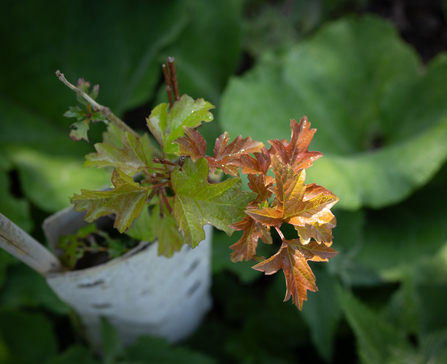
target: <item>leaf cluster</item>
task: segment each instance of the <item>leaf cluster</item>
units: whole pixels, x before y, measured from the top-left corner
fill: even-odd
[[[139,135],[112,115],[108,109],[94,102],[99,89],[96,85],[87,95],[90,84],[80,80],[76,89],[78,98],[86,107],[88,112],[100,113],[103,121],[109,122],[104,142],[95,144],[96,153],[86,155],[85,167],[112,168],[111,189],[104,191],[83,190],[70,199],[76,211],[86,211],[85,221],[92,222],[102,216],[115,215],[114,227],[122,234],[135,224],[134,232],[158,239],[158,254],[169,257],[185,243],[194,249],[205,237],[203,226],[208,223],[230,235],[236,230],[244,230],[243,237],[230,247],[233,251],[230,258],[233,262],[254,260],[259,263],[252,268],[270,274],[283,269],[287,284],[286,300],[293,296],[293,302],[300,310],[309,290],[316,291],[315,277],[307,263],[308,260],[326,261],[337,254],[332,248],[332,229],[337,222],[330,209],[339,199],[328,190],[315,184],[305,185],[306,169],[323,154],[307,150],[315,132],[305,116],[298,122],[290,121],[291,140],[268,140],[271,146],[268,150],[263,143],[239,136],[232,141],[226,131],[216,140],[212,156],[206,156],[207,143],[198,130],[202,123],[213,121],[212,104],[202,99],[195,100],[187,95],[179,96],[175,77],[173,61],[168,59],[169,72],[164,65],[170,103],[162,103],[155,107],[147,119],[148,129],[159,145],[159,149],[154,148],[148,134]],[[282,244],[277,254],[267,259],[255,254],[259,238],[266,244],[272,244],[270,228],[276,229],[282,238]],[[77,236],[63,240],[61,247],[65,247],[67,265],[73,267],[76,259],[83,255],[86,246],[76,243]],[[286,240],[279,229],[283,223],[292,225],[299,235],[296,239]],[[82,116],[87,126],[90,118],[73,107],[64,116]],[[242,192],[240,173],[247,175],[250,192]],[[221,172],[231,177],[219,182]],[[171,87],[173,87],[176,101],[172,102]],[[58,77],[67,84],[64,76],[57,72]],[[86,129],[82,139],[88,140]],[[218,182],[209,183],[210,176]],[[136,223],[144,218],[145,223]]]

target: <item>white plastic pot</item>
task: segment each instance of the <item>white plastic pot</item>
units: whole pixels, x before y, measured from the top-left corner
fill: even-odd
[[[90,341],[99,348],[101,343],[100,326],[100,318],[105,317],[114,325],[125,345],[132,344],[139,335],[155,335],[165,338],[170,342],[176,342],[186,338],[194,331],[211,305],[210,289],[211,283],[211,270],[210,263],[212,226],[205,226],[206,239],[193,249],[186,245],[170,259],[157,255],[158,243],[141,242],[137,247],[120,257],[101,265],[81,270],[63,273],[51,273],[47,275],[47,282],[62,301],[72,306],[81,318]],[[84,213],[76,212],[70,207],[48,218],[42,226],[54,252],[60,236],[74,233],[86,223],[83,219]]]

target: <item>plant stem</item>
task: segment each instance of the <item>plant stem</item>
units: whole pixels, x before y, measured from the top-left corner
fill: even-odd
[[[173,212],[168,200],[167,201],[166,195],[166,191],[164,187],[163,186],[159,188],[162,199],[164,203],[168,210],[169,214],[171,214],[171,216]]]
[[[84,98],[92,106],[95,111],[99,111],[105,115],[106,115],[107,119],[114,124],[123,131],[128,132],[132,134],[137,137],[139,137],[139,135],[123,121],[111,112],[110,108],[104,106],[99,104],[88,95],[84,92],[69,82],[65,77],[63,73],[56,71],[56,75],[59,79],[62,82],[68,87]]]
[[[285,241],[286,240],[283,234],[279,228],[275,226],[275,228],[280,237],[281,237],[282,241]]]
[[[170,73],[170,77],[173,88],[175,99],[176,101],[180,100],[180,97],[179,92],[177,79],[175,65],[174,57],[168,57],[167,60],[168,65]]]
[[[170,107],[171,108],[173,107],[172,90],[172,85],[171,81],[170,68],[163,64],[162,67],[164,75],[166,85],[166,89],[169,101]]]

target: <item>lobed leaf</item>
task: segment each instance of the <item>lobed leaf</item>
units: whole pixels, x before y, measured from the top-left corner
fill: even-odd
[[[284,221],[302,229],[297,229],[304,242],[308,242],[312,236],[319,242],[323,241],[328,243],[332,240],[330,232],[335,223],[335,219],[329,209],[338,201],[338,198],[329,191],[320,186],[313,184],[305,186],[305,169],[300,169],[295,173],[290,165],[284,165],[275,155],[273,159],[276,187],[271,188],[276,197],[275,203],[270,207],[264,207],[260,209],[249,209],[244,211],[250,216],[257,221],[266,225],[279,227]]]
[[[201,125],[202,121],[208,122],[213,120],[213,116],[208,110],[215,107],[210,103],[202,99],[195,100],[187,95],[183,95],[179,101],[175,102],[171,110],[168,111],[168,104],[164,103],[159,105],[153,109],[147,121],[147,125],[154,136],[162,147],[165,153],[170,154],[179,154],[179,145],[173,142],[177,139],[184,136],[184,127],[194,128]]]
[[[290,125],[292,131],[291,140],[290,142],[276,139],[274,140],[269,140],[269,142],[272,146],[271,153],[277,156],[283,164],[289,164],[295,172],[299,169],[305,169],[311,166],[314,161],[324,155],[320,152],[309,152],[308,149],[310,143],[317,129],[310,129],[310,123],[305,115],[301,119],[299,125],[295,120],[291,120]]]
[[[153,209],[150,223],[155,236],[157,237],[158,243],[158,255],[162,255],[167,257],[171,257],[176,251],[180,251],[185,241],[181,233],[179,232],[176,221],[173,216],[173,215],[165,213],[163,217],[160,216],[160,208],[158,204]]]
[[[114,227],[118,229],[121,234],[131,226],[134,220],[139,216],[149,192],[147,188],[142,187],[137,183],[134,182],[132,177],[115,168],[112,177],[112,182],[115,188],[109,191],[99,191],[81,190],[81,195],[74,194],[69,200],[74,204],[74,210],[79,211],[87,210],[85,217],[86,222],[92,222],[101,216],[105,216],[111,214],[115,214],[115,220]]]
[[[265,175],[270,168],[271,160],[270,153],[264,145],[258,153],[254,153],[255,158],[248,155],[243,155],[237,160],[232,161],[232,164],[237,166],[242,167],[242,174],[256,174],[260,173]]]
[[[110,167],[114,167],[121,170],[126,174],[131,175],[144,170],[152,164],[152,149],[148,135],[146,134],[138,138],[128,132],[127,132],[122,135],[121,140],[123,148],[121,149],[111,144],[105,143],[99,143],[95,144],[96,153],[91,153],[86,156],[84,167],[92,167],[96,166],[97,168]]]
[[[185,242],[193,248],[206,237],[203,230],[203,225],[210,224],[221,230],[225,231],[228,235],[232,235],[233,229],[229,225],[240,220],[245,216],[244,210],[251,200],[255,197],[253,193],[241,191],[241,180],[238,178],[228,179],[223,182],[214,184],[209,184],[207,180],[209,171],[208,163],[204,158],[200,158],[195,162],[188,158],[185,162],[182,168],[177,167],[172,174],[172,183],[175,193],[175,197],[173,207],[173,213],[179,227],[184,233]]]
[[[216,141],[214,149],[214,157],[206,157],[211,171],[214,173],[217,168],[221,168],[224,173],[236,176],[238,175],[239,163],[234,165],[233,163],[242,157],[250,154],[259,152],[264,146],[264,144],[259,142],[254,141],[249,137],[242,139],[241,135],[228,145],[229,139],[228,133],[224,132]],[[186,136],[175,140],[179,145],[179,154],[190,157],[194,161],[201,157],[205,157],[207,143],[198,131],[194,130],[193,128],[185,127],[185,132]]]
[[[242,237],[234,244],[229,247],[234,251],[231,255],[231,260],[235,263],[243,260],[248,261],[252,259],[256,253],[256,250],[259,237],[265,244],[272,244],[272,238],[268,229],[248,216],[247,215],[244,219],[238,222],[231,224],[230,227],[237,231],[242,230],[244,231]]]
[[[292,240],[286,240],[287,243],[300,251],[304,256],[307,260],[318,261],[329,261],[327,260],[334,257],[339,253],[332,248],[324,244],[319,244],[318,242],[314,241],[305,244],[299,239]]]
[[[69,135],[72,140],[77,141],[81,140],[82,139],[86,140],[88,143],[88,135],[87,135],[89,128],[89,123],[90,119],[86,119],[74,123],[70,126],[76,128],[71,130]]]
[[[227,132],[224,132],[216,141],[214,149],[214,158],[212,159],[213,163],[209,163],[212,173],[218,167],[222,169],[226,173],[234,176],[238,176],[238,165],[232,165],[234,161],[239,159],[244,155],[248,155],[252,153],[256,153],[260,151],[264,144],[253,140],[249,137],[243,138],[239,135],[234,141],[229,144],[229,136]],[[211,158],[208,158],[209,162]]]
[[[272,178],[263,174],[258,175],[252,174],[247,175],[248,181],[248,186],[251,190],[257,194],[257,198],[251,202],[250,207],[257,207],[261,203],[268,200],[271,197],[272,193],[269,188],[272,187],[273,183]]]
[[[188,156],[195,162],[198,158],[205,157],[207,144],[203,137],[198,131],[193,128],[185,127],[184,129],[186,136],[180,138],[173,141],[179,144],[179,154],[183,156]]]
[[[263,272],[267,275],[271,275],[282,269],[285,276],[287,289],[284,301],[286,301],[292,297],[293,297],[293,302],[300,311],[303,305],[303,301],[307,299],[307,290],[314,291],[318,290],[315,284],[316,279],[312,271],[307,262],[308,260],[302,252],[293,245],[283,242],[283,243],[280,249],[275,255],[252,267],[254,269]]]

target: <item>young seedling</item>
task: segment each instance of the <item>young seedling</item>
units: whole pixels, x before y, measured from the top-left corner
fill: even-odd
[[[327,261],[338,253],[332,247],[332,229],[337,223],[330,209],[339,199],[328,190],[315,184],[305,184],[306,170],[323,154],[307,150],[316,129],[310,129],[310,123],[304,115],[299,122],[291,119],[291,140],[268,140],[271,146],[268,150],[263,143],[239,136],[231,142],[227,131],[215,141],[213,156],[206,156],[207,143],[197,128],[204,122],[212,122],[213,116],[210,111],[215,106],[202,99],[195,100],[187,95],[179,96],[174,60],[171,56],[163,67],[169,103],[163,103],[155,107],[147,119],[147,125],[159,148],[155,148],[148,134],[139,135],[105,107],[97,103],[98,85],[89,92],[90,84],[80,79],[77,87],[69,83],[60,72],[56,73],[60,80],[77,93],[78,101],[85,105],[86,111],[72,106],[65,116],[78,118],[70,137],[76,140],[88,140],[87,133],[90,121],[102,121],[108,125],[103,142],[95,144],[96,153],[87,154],[84,167],[113,167],[111,181],[114,187],[108,191],[82,190],[70,198],[75,210],[86,211],[85,220],[91,222],[102,216],[115,214],[114,226],[122,233],[135,234],[143,229],[146,237],[157,238],[159,243],[158,254],[170,257],[186,243],[193,249],[205,238],[203,226],[208,223],[230,235],[236,230],[244,231],[242,237],[230,247],[233,251],[230,258],[234,262],[253,260],[257,262],[252,268],[269,275],[283,269],[287,285],[286,300],[293,296],[293,302],[300,310],[307,297],[307,290],[316,291],[315,277],[307,261]],[[277,253],[266,259],[256,254],[259,239],[266,244],[272,244],[271,227],[276,230],[283,242]],[[295,239],[286,239],[280,229],[283,224],[291,224],[298,234]],[[250,192],[241,191],[240,173],[247,175]],[[210,178],[223,173],[231,177],[221,182],[209,183]]]

